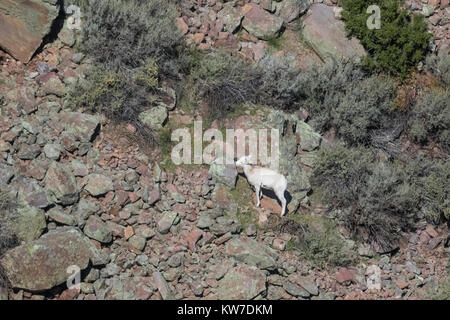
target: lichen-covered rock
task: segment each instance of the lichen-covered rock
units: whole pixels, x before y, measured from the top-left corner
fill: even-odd
[[[271,14],[263,9],[259,6],[254,3],[251,3],[244,6],[243,10],[244,14],[244,18],[242,22],[242,25],[246,31],[260,39],[265,40],[270,40],[278,35],[283,25],[283,19],[277,16]]]
[[[228,271],[224,278],[218,282],[217,297],[221,300],[250,300],[264,294],[266,290],[266,277],[263,272],[254,266],[239,265]]]
[[[299,135],[300,139],[300,146],[302,150],[307,151],[313,151],[313,150],[318,148],[320,145],[322,139],[319,133],[315,132],[308,124],[302,121],[297,121],[296,132]]]
[[[255,266],[261,269],[270,270],[275,270],[277,267],[277,263],[276,261],[278,257],[274,250],[260,243],[253,239],[245,237],[240,238],[235,238],[226,243],[226,254],[233,257],[238,261],[245,263],[249,265]]]
[[[365,51],[358,39],[354,38],[349,39],[346,34],[344,23],[340,20],[336,19],[333,10],[334,8],[321,3],[314,3],[310,8],[304,17],[303,22],[302,35],[306,41],[322,59],[327,60],[335,58],[358,58],[365,55]]]
[[[100,174],[92,174],[88,176],[87,177],[87,183],[84,189],[89,192],[92,196],[96,197],[101,196],[109,192],[110,191],[114,190],[114,188],[113,181],[108,177],[104,175]]]
[[[104,223],[101,219],[94,215],[90,216],[86,223],[83,230],[84,232],[88,237],[98,241],[102,243],[108,243],[112,241],[112,232],[111,230],[106,223]]]
[[[140,113],[139,116],[139,120],[144,124],[148,126],[153,129],[158,129],[162,128],[166,121],[168,117],[168,111],[166,107],[164,105],[160,104],[150,109]]]
[[[44,211],[36,207],[30,206],[25,199],[22,190],[18,192],[10,188],[5,189],[13,203],[9,209],[2,212],[0,219],[1,231],[17,236],[19,241],[29,242],[39,238],[46,228],[46,221]]]
[[[15,175],[13,166],[11,166],[5,163],[1,162],[0,163],[0,176],[2,177],[0,180],[0,187],[5,186],[9,183],[14,176]]]
[[[234,4],[230,2],[231,3],[226,3],[223,8],[218,14],[218,18],[223,20],[224,28],[225,31],[232,33],[236,31],[241,24],[242,18],[243,20],[243,16],[242,12],[232,5],[234,5]]]
[[[100,122],[98,116],[90,115],[77,112],[63,112],[58,114],[58,119],[68,133],[72,134],[76,138],[81,142],[89,142],[93,140],[98,132],[100,127]]]
[[[222,184],[232,189],[235,187],[238,173],[235,165],[227,165],[221,164],[214,162],[213,161],[210,165],[209,172],[215,179],[218,183]]]
[[[161,234],[165,234],[169,232],[170,228],[173,224],[178,215],[176,212],[172,211],[166,211],[168,212],[164,212],[161,218],[158,222],[157,227],[158,225],[158,230]]]
[[[106,291],[105,299],[122,300],[148,300],[153,292],[153,286],[151,277],[116,277],[106,280],[108,287]]]
[[[283,18],[285,23],[289,23],[293,21],[306,12],[314,0],[304,0],[300,1],[296,0],[285,0],[276,5],[277,9],[276,14]]]
[[[76,265],[82,270],[87,268],[91,259],[94,260],[98,259],[99,252],[88,238],[87,238],[79,231],[73,228],[65,227],[47,233],[39,239],[17,247],[7,251],[0,261],[0,264],[3,268],[13,288],[29,290],[30,291],[44,291],[52,288],[65,282],[72,273],[68,273],[68,267]]]
[[[65,205],[69,205],[73,204],[77,202],[79,198],[79,192],[77,184],[75,177],[71,171],[64,165],[57,162],[52,162],[48,169],[44,180],[47,193],[49,200],[57,204]]]
[[[0,20],[1,24],[0,33],[0,46],[17,59],[25,63],[29,61],[36,51],[41,45],[44,37],[49,34],[53,23],[59,14],[59,1],[53,0],[40,1],[4,0],[0,2]]]

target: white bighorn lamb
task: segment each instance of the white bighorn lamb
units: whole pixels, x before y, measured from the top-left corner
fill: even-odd
[[[257,198],[257,207],[261,206],[260,205],[260,201],[262,194],[261,188],[273,190],[280,201],[282,205],[282,209],[281,216],[285,215],[286,209],[286,200],[284,194],[287,188],[287,180],[285,176],[273,170],[266,168],[258,166],[251,165],[251,156],[245,156],[236,161],[236,166],[242,168],[248,181],[255,189],[256,194]]]

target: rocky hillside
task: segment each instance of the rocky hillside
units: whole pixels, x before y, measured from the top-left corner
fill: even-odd
[[[155,90],[159,98],[154,107],[142,110],[135,116],[160,139],[157,144],[147,143],[135,122],[123,122],[85,108],[72,108],[73,86],[87,77],[95,59],[83,50],[80,31],[69,28],[63,12],[70,2],[33,0],[34,6],[15,0],[6,0],[0,7],[0,47],[0,299],[26,300],[55,299],[126,299],[137,300],[174,299],[331,299],[420,299],[433,297],[448,280],[450,232],[447,222],[432,223],[422,218],[409,230],[400,230],[401,236],[390,251],[379,247],[368,237],[356,238],[332,216],[313,186],[313,171],[321,150],[338,142],[335,130],[321,131],[309,123],[310,113],[302,108],[295,111],[278,110],[257,103],[238,107],[223,119],[212,119],[211,128],[274,128],[280,130],[280,170],[288,179],[290,198],[287,216],[280,217],[281,208],[274,196],[265,192],[259,209],[255,206],[256,198],[245,178],[235,166],[209,165],[173,165],[168,158],[172,144],[161,138],[173,129],[192,125],[193,120],[207,119],[200,104],[193,108],[186,92],[180,93],[180,83],[187,86],[183,79],[161,79]],[[283,0],[240,0],[236,1],[182,0],[174,22],[182,33],[183,40],[205,54],[227,49],[254,66],[269,55],[292,60],[293,66],[304,69],[315,63],[321,65],[332,59],[359,59],[368,53],[356,37],[348,38],[337,1]],[[423,13],[434,37],[432,51],[448,54],[450,49],[449,0],[405,1],[408,10]],[[435,155],[443,152],[435,145],[420,146],[403,135],[403,151],[413,153],[421,148]],[[79,287],[68,288],[67,281],[79,275]]]

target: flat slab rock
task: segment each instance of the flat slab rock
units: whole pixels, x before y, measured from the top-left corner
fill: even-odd
[[[13,288],[22,289],[35,292],[45,291],[50,289],[65,282],[72,273],[67,273],[68,267],[75,265],[82,270],[86,269],[89,265],[89,261],[98,261],[100,253],[90,240],[75,228],[65,227],[57,229],[46,234],[39,239],[14,248],[6,252],[4,256],[0,259],[0,264],[3,268]]]
[[[42,43],[44,37],[49,34],[53,23],[59,14],[59,6],[57,0],[2,0],[0,3],[0,46],[17,59],[25,63],[29,61]]]
[[[256,267],[243,264],[235,267],[228,272],[223,279],[218,282],[217,297],[221,300],[250,300],[264,293],[266,289],[266,277],[264,273]]]
[[[334,8],[321,3],[314,3],[309,9],[307,14],[303,17],[303,23],[302,34],[305,39],[322,59],[326,60],[332,58],[356,58],[365,55],[365,51],[359,40],[354,37],[350,39],[346,36],[345,27],[343,21],[336,19],[333,9]]]

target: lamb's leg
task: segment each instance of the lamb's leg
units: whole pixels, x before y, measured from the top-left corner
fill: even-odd
[[[286,200],[284,196],[284,190],[282,191],[275,191],[276,194],[282,205],[282,209],[281,216],[284,216],[286,211]]]
[[[261,187],[257,185],[255,185],[256,196],[257,198],[257,202],[256,206],[259,207],[260,205],[260,197]]]

